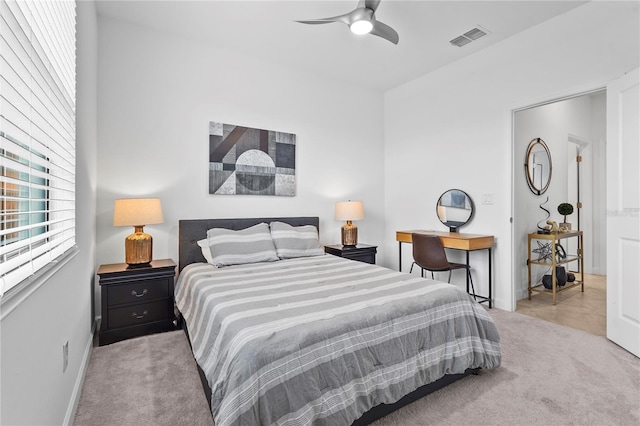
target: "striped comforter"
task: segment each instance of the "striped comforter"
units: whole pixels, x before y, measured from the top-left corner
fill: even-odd
[[[371,408],[381,403],[392,403],[421,386],[434,381],[446,374],[462,373],[468,368],[494,368],[500,365],[501,357],[498,333],[490,316],[462,290],[449,284],[420,278],[381,267],[328,255],[218,268],[199,262],[184,268],[176,285],[176,303],[186,322],[195,358],[207,377],[212,393],[211,405],[216,426],[236,424],[251,425],[350,424]]]

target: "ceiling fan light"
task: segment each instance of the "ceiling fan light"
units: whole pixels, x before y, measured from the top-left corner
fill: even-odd
[[[373,28],[373,24],[370,20],[362,20],[354,21],[350,26],[350,30],[355,34],[359,34],[361,35],[370,33]]]

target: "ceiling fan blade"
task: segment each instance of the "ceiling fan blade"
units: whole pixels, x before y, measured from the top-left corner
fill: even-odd
[[[379,21],[375,21],[372,31],[369,33],[378,36],[387,40],[397,45],[399,41],[399,35],[394,29],[387,25]]]
[[[338,16],[325,18],[306,20],[299,20],[294,22],[313,25],[316,24],[323,24],[336,22],[340,22],[344,23],[348,25],[350,24],[349,15],[351,14],[345,14]]]
[[[374,12],[376,11],[381,1],[382,0],[361,0],[358,5],[358,8],[363,7],[370,9]]]

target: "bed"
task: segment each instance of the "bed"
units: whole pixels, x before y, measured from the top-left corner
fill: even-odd
[[[499,336],[491,317],[466,292],[452,285],[322,253],[315,248],[292,252],[275,234],[276,225],[284,227],[283,236],[314,226],[317,241],[318,217],[289,218],[205,219],[179,221],[179,276],[176,285],[176,304],[190,342],[216,426],[237,424],[328,425],[366,424],[398,408],[471,373],[498,367],[501,361]],[[279,260],[244,262],[217,267],[204,257],[200,243],[244,231],[269,224]],[[208,239],[208,231],[213,229],[223,234]],[[252,255],[265,256],[265,251],[256,249]],[[215,261],[229,258],[218,252]]]

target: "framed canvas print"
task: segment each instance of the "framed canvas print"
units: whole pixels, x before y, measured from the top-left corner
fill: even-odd
[[[290,133],[252,128],[215,122],[209,122],[209,193],[221,195],[260,195],[295,196],[295,153],[296,135]]]

